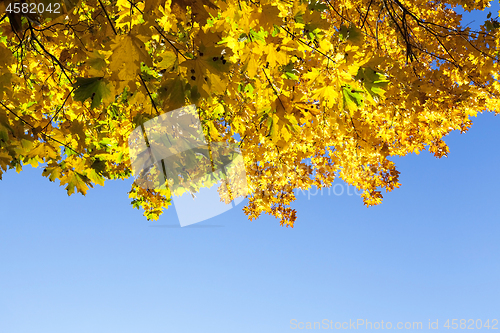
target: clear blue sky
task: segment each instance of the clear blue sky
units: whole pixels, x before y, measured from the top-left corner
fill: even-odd
[[[280,227],[276,219],[265,216],[254,222],[248,221],[241,209],[243,205],[202,223],[184,228],[179,228],[175,210],[170,210],[156,223],[147,222],[138,210],[131,209],[127,195],[131,182],[115,181],[90,191],[87,196],[67,197],[64,189],[42,177],[41,170],[27,168],[20,174],[8,172],[0,184],[0,333],[138,333],[192,332],[209,333],[269,333],[292,332],[290,321],[311,322],[327,319],[338,322],[361,319],[373,322],[422,322],[426,333],[429,319],[439,321],[439,332],[447,332],[442,327],[447,319],[500,319],[500,214],[499,210],[500,118],[484,113],[478,117],[468,134],[453,133],[446,140],[451,150],[449,157],[439,160],[427,153],[396,159],[401,175],[402,188],[386,195],[382,205],[366,209],[358,196],[300,196],[294,205],[299,215],[295,229]]]

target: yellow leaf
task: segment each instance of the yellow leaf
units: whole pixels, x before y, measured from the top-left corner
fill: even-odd
[[[112,79],[127,82],[137,80],[137,75],[141,70],[141,62],[152,67],[152,61],[144,43],[137,35],[129,34],[117,36],[113,39],[112,54],[109,59],[110,63],[109,68],[112,73]]]

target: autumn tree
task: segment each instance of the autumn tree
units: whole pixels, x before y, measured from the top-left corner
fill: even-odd
[[[129,133],[146,121],[182,106],[196,104],[209,142],[238,144],[243,154],[249,190],[245,212],[252,220],[264,212],[280,219],[282,225],[292,226],[297,217],[289,205],[295,198],[293,189],[328,188],[337,177],[363,191],[362,197],[366,205],[380,204],[383,190],[390,191],[400,186],[397,169],[389,158],[427,150],[438,157],[446,156],[449,149],[442,139],[453,130],[464,132],[472,125],[470,118],[483,110],[499,112],[498,52],[499,24],[492,16],[476,31],[462,25],[462,18],[455,9],[460,6],[466,11],[487,9],[490,0],[450,0],[446,1],[408,0],[113,0],[14,1],[1,0],[0,7],[0,174],[9,169],[21,171],[24,165],[42,166],[44,176],[65,186],[68,194],[81,193],[110,179],[124,179],[132,176],[128,144]],[[134,183],[130,192],[134,207],[142,207],[148,219],[155,219],[170,203],[170,189],[147,190]]]

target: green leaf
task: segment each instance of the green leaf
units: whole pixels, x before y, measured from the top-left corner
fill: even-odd
[[[304,23],[304,19],[303,18],[304,12],[299,12],[295,15],[294,19],[296,23]]]
[[[298,80],[298,76],[291,72],[287,72],[285,73],[288,78],[294,80]]]
[[[362,31],[353,25],[351,24],[349,27],[342,25],[339,31],[339,34],[342,40],[346,40],[354,45],[361,45],[363,42],[363,36]]]
[[[363,93],[365,91],[357,89],[353,89],[351,86],[347,85],[347,86],[342,87],[343,99],[344,104],[344,108],[348,110],[352,113],[353,112],[363,105],[363,96],[359,93]]]
[[[295,63],[291,62],[290,63],[281,67],[280,70],[285,73],[285,74],[288,79],[297,80],[298,80],[298,76],[293,72],[299,72],[294,68],[294,64]]]
[[[252,41],[256,41],[259,40],[265,42],[265,38],[267,34],[267,32],[263,30],[260,30],[260,32],[256,32],[255,30],[251,29],[250,32],[250,36]]]
[[[247,95],[252,95],[254,91],[254,87],[249,83],[245,86],[244,90],[246,94],[247,92]]]
[[[355,78],[361,82],[365,91],[369,93],[369,97],[375,102],[379,101],[380,97],[383,97],[386,88],[389,82],[384,74],[367,67],[360,67]]]
[[[74,100],[83,102],[90,98],[92,102],[91,103],[91,109],[98,107],[101,103],[103,98],[107,97],[110,93],[110,89],[108,88],[105,80],[101,77],[89,78],[84,78],[80,77],[76,79],[76,83],[72,86],[75,88],[74,95]]]

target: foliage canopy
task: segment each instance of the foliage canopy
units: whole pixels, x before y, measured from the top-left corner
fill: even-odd
[[[466,10],[484,10],[490,5],[488,0],[450,0],[446,1],[408,0],[104,0],[62,0],[63,15],[7,13],[6,8],[17,1],[1,0],[0,45],[0,174],[11,168],[21,171],[23,165],[44,165],[43,175],[65,186],[68,194],[79,192],[85,194],[88,189],[109,179],[124,179],[132,176],[127,138],[136,127],[161,114],[185,105],[196,104],[206,136],[211,142],[237,143],[242,150],[250,191],[245,212],[252,220],[264,212],[279,218],[282,224],[292,226],[297,217],[289,205],[295,198],[293,190],[330,186],[337,176],[361,190],[365,205],[380,204],[383,190],[390,191],[400,186],[395,165],[389,158],[427,150],[439,158],[449,153],[443,137],[453,130],[466,131],[471,125],[470,117],[483,110],[499,112],[499,22],[491,17],[476,31],[463,26],[455,9],[460,5]],[[130,192],[134,207],[142,207],[148,219],[155,219],[170,203],[170,190],[148,190],[134,184]]]

